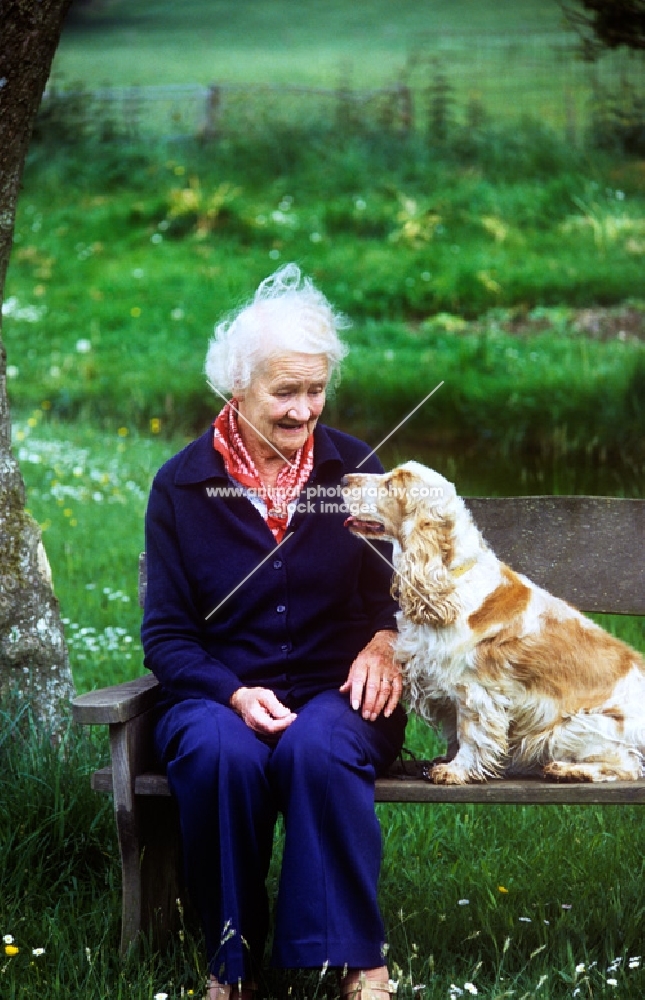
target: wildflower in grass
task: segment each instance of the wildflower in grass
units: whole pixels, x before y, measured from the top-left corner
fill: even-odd
[[[124,437],[128,436],[129,432],[129,431],[127,427],[119,427],[117,431],[118,436],[120,437]]]
[[[470,901],[469,899],[464,898],[458,900],[458,905],[462,906],[469,905]]]
[[[505,894],[506,894],[510,891],[508,889],[501,885],[500,885],[496,888],[498,888],[498,892]]]
[[[579,963],[575,968],[575,972],[576,974],[580,974],[585,972],[585,967],[584,963]]]
[[[10,317],[14,319],[32,323],[39,322],[47,308],[30,305],[22,307],[16,297],[12,296],[5,301],[2,305],[2,315]],[[34,290],[35,294],[38,294],[35,289]]]
[[[450,984],[449,991],[449,996],[452,998],[457,997],[463,995],[463,990],[454,984]]]
[[[628,964],[628,968],[632,969],[636,969],[640,967],[641,957],[639,956],[629,957]]]
[[[161,420],[158,418],[151,418],[150,423],[150,427],[151,433],[156,434],[160,433],[161,424]]]
[[[39,957],[45,954],[45,949],[41,947],[36,947],[38,948],[32,948],[32,955],[36,957]]]
[[[464,985],[464,990],[472,995],[477,995],[478,991],[477,987],[473,983],[467,982]]]
[[[164,992],[160,992],[156,994],[155,993],[154,1000],[167,1000],[168,996],[168,994]]]
[[[618,981],[614,978],[608,978],[606,981],[608,985],[612,986],[614,987],[618,985]]]
[[[16,946],[12,944],[5,944],[4,951],[7,956],[12,957],[18,954],[20,949]]]
[[[178,321],[184,318],[184,310],[178,307],[171,310],[171,319]]]
[[[572,904],[562,904],[561,907],[562,909],[567,910],[571,909],[572,908]]]
[[[525,917],[524,918],[523,916],[518,918],[520,922],[525,922],[529,923],[532,922],[531,918]]]
[[[76,341],[76,349],[77,353],[85,354],[91,352],[92,346],[90,340],[83,338]]]

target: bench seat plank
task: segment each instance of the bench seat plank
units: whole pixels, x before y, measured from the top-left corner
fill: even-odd
[[[378,779],[376,783],[376,802],[527,804],[645,804],[645,778],[635,781],[573,784],[552,782],[534,778],[493,780],[485,783],[464,785],[435,785],[420,778],[395,776]],[[137,776],[135,782],[135,794],[145,796],[170,796],[166,777],[160,773],[147,772]],[[110,793],[112,789],[112,768],[107,766],[92,775],[92,788],[98,792]]]

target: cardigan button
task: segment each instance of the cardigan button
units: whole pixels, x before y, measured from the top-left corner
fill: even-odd
[[[289,649],[289,645],[287,644],[282,644],[281,647],[281,651],[286,652],[288,652]]]
[[[278,570],[283,567],[281,566],[283,565],[281,560],[277,559],[273,562],[273,565],[274,569]]]
[[[281,604],[276,607],[276,611],[279,613],[284,613],[286,610],[286,606]]]

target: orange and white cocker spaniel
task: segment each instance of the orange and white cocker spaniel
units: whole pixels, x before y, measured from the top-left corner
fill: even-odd
[[[354,534],[394,542],[394,592],[400,602],[399,633],[394,652],[403,669],[404,696],[410,708],[435,727],[441,726],[449,746],[446,762],[435,764],[430,777],[436,783],[464,784],[507,774],[540,773],[555,780],[576,781],[632,780],[641,776],[645,738],[645,660],[638,652],[616,639],[564,601],[553,596],[501,562],[489,548],[453,485],[439,474],[413,461],[382,475],[350,474],[344,480],[346,501],[352,514],[345,523]]]

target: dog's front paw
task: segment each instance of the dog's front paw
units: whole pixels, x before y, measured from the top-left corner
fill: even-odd
[[[450,763],[439,763],[432,768],[429,773],[430,780],[434,783],[439,784],[449,784],[456,785],[467,784],[471,780],[466,770],[460,767]]]

